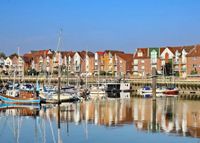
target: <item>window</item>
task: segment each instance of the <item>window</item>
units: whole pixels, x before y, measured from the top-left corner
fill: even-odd
[[[138,64],[138,60],[136,58],[134,61],[134,64]]]
[[[142,57],[143,55],[143,53],[142,52],[138,52],[138,57]]]
[[[162,63],[160,64],[165,65],[165,60],[162,60]]]
[[[197,57],[194,57],[192,58],[194,62],[195,61],[197,60]]]
[[[138,66],[134,66],[134,71],[138,71]]]
[[[141,60],[141,63],[144,63],[144,60]]]
[[[152,50],[151,55],[151,63],[153,64],[157,63],[157,54],[156,50]]]
[[[143,66],[141,68],[143,71],[145,67]]]

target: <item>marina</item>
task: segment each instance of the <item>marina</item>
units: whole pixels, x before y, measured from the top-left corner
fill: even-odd
[[[0,143],[131,143],[200,143],[200,34],[199,30],[200,20],[199,7],[200,1],[176,0],[167,1],[143,0],[136,1],[108,0],[91,1],[87,0],[63,0],[59,1],[49,0],[33,0],[25,1],[5,0],[0,2],[0,105]]]

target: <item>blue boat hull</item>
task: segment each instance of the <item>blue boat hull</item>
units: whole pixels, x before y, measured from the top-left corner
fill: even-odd
[[[40,102],[40,98],[35,98],[37,99],[33,98],[24,99],[16,97],[12,97],[1,95],[0,96],[0,100],[3,102],[11,104],[39,104]]]

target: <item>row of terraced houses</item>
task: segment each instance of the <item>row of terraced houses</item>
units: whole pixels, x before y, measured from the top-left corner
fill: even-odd
[[[151,74],[152,67],[156,67],[158,73],[162,74],[169,67],[176,75],[184,78],[188,76],[194,75],[198,75],[200,72],[200,45],[193,45],[191,46],[165,47],[153,48],[138,48],[132,53],[126,53],[122,51],[108,50],[96,52],[95,53],[88,51],[76,51],[78,52],[70,51],[65,51],[57,52],[59,51],[46,50],[32,51],[21,56],[13,55],[6,58],[0,57],[0,72],[10,74],[17,70],[18,75],[22,76],[29,73],[33,71],[40,74],[42,73],[58,75],[58,69],[60,66],[62,75],[68,73],[71,75],[77,75],[82,76],[86,74],[91,76],[96,75],[99,73],[105,75],[110,75],[118,77],[120,76],[133,77],[145,77]]]

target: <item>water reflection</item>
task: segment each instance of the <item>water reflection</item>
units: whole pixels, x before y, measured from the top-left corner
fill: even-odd
[[[136,126],[137,130],[148,133],[151,132],[162,132],[166,134],[170,134],[182,136],[200,137],[200,112],[199,110],[200,106],[199,102],[191,101],[179,101],[176,99],[170,98],[162,99],[158,99],[154,107],[151,99],[132,98],[130,99],[125,99],[121,100],[117,99],[111,99],[99,101],[89,101],[81,103],[66,103],[59,106],[55,105],[42,105],[41,107],[27,106],[23,107],[17,106],[11,107],[1,104],[0,111],[1,118],[0,131],[0,137],[1,139],[6,131],[7,136],[14,136],[15,143],[20,141],[20,134],[24,134],[26,130],[33,132],[35,142],[64,142],[63,139],[70,135],[71,129],[73,133],[77,126],[82,131],[83,135],[86,140],[90,137],[90,133],[93,129],[89,128],[90,125],[97,126],[103,126],[107,128],[119,128],[125,126],[133,126],[133,131]],[[28,123],[22,126],[25,119]],[[14,131],[10,132],[10,125]],[[24,128],[29,125],[28,129]],[[5,140],[9,142],[9,138]]]

